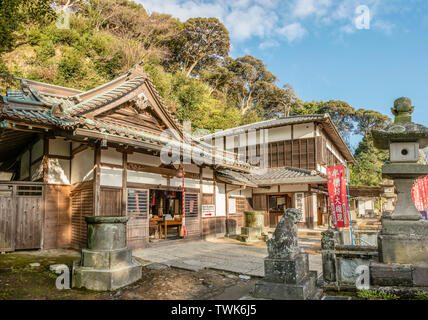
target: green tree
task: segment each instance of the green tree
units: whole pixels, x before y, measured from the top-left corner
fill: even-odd
[[[230,39],[228,30],[217,18],[191,18],[182,25],[179,33],[172,40],[168,42],[172,55],[170,64],[177,65],[188,77],[192,74],[198,75],[202,70],[217,63],[228,56],[230,48]]]
[[[382,181],[382,166],[388,158],[388,152],[384,150],[380,150],[374,147],[373,140],[370,133],[363,137],[363,138],[355,152],[354,156],[358,164],[352,166],[350,170],[350,185],[357,185],[378,186]]]
[[[372,110],[358,109],[355,113],[354,119],[357,123],[356,133],[365,136],[369,134],[370,130],[374,129],[378,129],[383,127],[392,120],[389,117],[378,112]]]

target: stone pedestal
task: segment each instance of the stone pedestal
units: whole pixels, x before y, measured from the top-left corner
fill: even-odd
[[[241,241],[247,242],[264,240],[262,233],[264,225],[264,211],[244,211],[245,221],[244,219],[245,226],[241,228],[241,235],[240,237]]]
[[[302,300],[319,298],[320,291],[316,287],[317,275],[317,271],[309,271],[309,265],[308,254],[300,252],[297,239],[297,227],[296,223],[300,220],[301,214],[299,210],[295,209],[287,209],[284,214],[273,235],[272,239],[267,241],[269,256],[264,260],[265,276],[263,280],[257,283],[255,287],[254,296],[258,298],[281,300]]]
[[[87,232],[88,244],[88,248],[82,250],[81,261],[74,261],[73,268],[72,283],[73,287],[101,291],[114,290],[130,284],[140,279],[142,275],[142,266],[132,258],[132,250],[126,247],[126,227],[127,217],[85,217],[88,227]]]
[[[426,220],[411,221],[401,220],[393,220],[389,217],[384,217],[382,221],[382,230],[378,237],[379,259],[381,263],[402,264],[411,264],[415,266],[419,266],[428,267],[428,221]]]

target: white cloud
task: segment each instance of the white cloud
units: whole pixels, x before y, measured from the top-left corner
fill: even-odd
[[[303,18],[313,15],[318,16],[323,16],[327,14],[329,8],[332,4],[331,0],[296,0],[291,4],[292,10],[292,14],[294,17]]]
[[[304,37],[307,32],[301,25],[300,23],[295,23],[284,26],[277,31],[278,34],[286,38],[289,43],[293,42],[300,39]]]
[[[304,38],[312,28],[328,27],[333,28],[344,34],[350,34],[358,31],[354,26],[355,14],[355,8],[360,5],[367,5],[370,9],[372,29],[378,31],[389,34],[394,30],[394,24],[388,22],[388,14],[395,9],[389,0],[290,0],[286,2],[281,0],[150,0],[133,0],[141,3],[147,10],[171,14],[171,15],[184,21],[192,17],[216,17],[225,24],[229,31],[233,42],[240,42],[256,38],[262,39],[259,48],[268,48],[274,46],[282,40],[291,43]]]
[[[263,50],[280,46],[280,43],[278,41],[270,39],[271,40],[267,40],[261,43],[260,42],[259,48]]]

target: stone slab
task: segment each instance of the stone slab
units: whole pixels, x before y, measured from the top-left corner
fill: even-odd
[[[76,262],[73,268],[72,286],[78,288],[84,288],[96,291],[110,291],[118,289],[139,280],[142,275],[142,266],[134,260],[131,264],[125,267],[103,270],[84,267],[79,266]]]
[[[370,270],[370,281],[371,285],[378,286],[413,286],[413,269],[411,265],[389,264],[371,263],[369,268]]]
[[[379,261],[383,263],[392,264],[396,263],[401,264],[411,264],[415,266],[419,266],[428,267],[428,237],[413,235],[385,235],[381,234],[378,239],[379,247]]]
[[[299,284],[290,284],[261,281],[255,285],[254,298],[260,298],[278,300],[305,300],[310,299],[317,293],[316,282],[316,272],[311,271]]]
[[[428,268],[426,267],[421,267],[415,266],[413,269],[413,285],[417,287],[428,287]]]

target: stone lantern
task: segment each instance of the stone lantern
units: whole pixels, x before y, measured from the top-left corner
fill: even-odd
[[[390,151],[390,160],[382,168],[382,174],[384,178],[393,180],[398,193],[397,203],[391,215],[384,216],[382,220],[382,228],[379,238],[379,256],[380,262],[389,263],[420,265],[428,266],[428,221],[422,220],[422,215],[416,209],[411,196],[411,189],[415,179],[428,175],[428,165],[418,164],[419,156],[419,150],[428,146],[428,128],[412,122],[411,115],[414,109],[409,98],[403,97],[396,100],[392,109],[395,119],[393,123],[380,130],[373,130],[374,145],[378,148]]]

